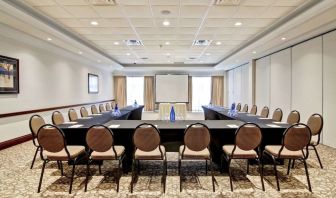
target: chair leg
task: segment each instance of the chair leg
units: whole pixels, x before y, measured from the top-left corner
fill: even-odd
[[[223,171],[223,158],[224,158],[222,154],[221,158],[220,167],[220,172],[222,175]]]
[[[247,158],[247,174],[249,174],[249,160]]]
[[[85,186],[84,193],[85,191],[86,193],[87,189],[88,180],[90,172],[89,161],[87,163],[86,179],[85,182]]]
[[[60,165],[61,175],[64,176],[64,172],[63,168],[62,161],[60,161]]]
[[[293,159],[292,166],[291,168],[293,169],[295,165],[295,159]]]
[[[287,175],[289,175],[290,171],[291,160],[290,158],[288,162]]]
[[[99,174],[102,174],[101,168],[101,164],[99,164]]]
[[[312,190],[310,182],[308,170],[307,166],[306,161],[304,158],[303,161],[305,169],[307,179],[309,190],[311,193],[312,191]]]
[[[229,174],[230,186],[232,192],[233,190],[232,175],[230,166],[231,162],[231,159],[229,159],[228,162],[228,170]]]
[[[215,184],[214,183],[215,181],[213,169],[213,163],[211,159],[210,160],[210,165],[212,180],[213,192],[215,192]]]
[[[132,167],[132,171],[131,186],[131,193],[133,193],[133,186],[134,180],[135,174],[134,176],[135,172],[134,170],[135,168],[135,164],[136,160],[133,160]]]
[[[75,161],[73,165],[72,173],[71,177],[70,182],[69,194],[71,194],[73,181],[75,170]]]
[[[165,181],[166,176],[165,178],[166,172],[166,162],[164,159],[163,161],[162,176],[163,190],[164,194],[165,192],[166,188]]]
[[[182,172],[181,165],[182,167],[181,161],[182,163],[181,158],[179,158],[179,173],[180,187],[180,192],[182,192]]]
[[[39,150],[39,147],[37,147],[34,155],[32,163],[30,169],[32,169],[34,165],[37,154]]]
[[[206,164],[205,169],[206,176],[207,174],[208,166],[208,162],[209,161],[205,160]]]
[[[118,170],[117,185],[117,192],[119,192],[119,187],[121,176],[122,175],[121,172],[121,164],[122,164],[121,160],[119,160],[118,165]]]
[[[274,157],[272,157],[274,166],[274,170],[276,179],[277,186],[277,190],[280,191],[280,188],[278,176],[276,165],[276,159],[275,161]]]
[[[315,146],[313,146],[314,149],[319,162],[321,169],[323,169],[323,166],[320,158],[317,150]]]
[[[260,174],[262,187],[262,190],[265,191],[264,183],[263,176],[263,168],[261,168],[260,159],[258,159],[258,166]]]
[[[178,173],[180,176],[181,168],[181,159],[179,157],[178,162]]]
[[[41,188],[43,176],[45,168],[45,166],[47,162],[45,161],[44,160],[41,172],[40,181],[39,182],[38,191],[37,192],[39,193]]]
[[[140,164],[140,160],[137,160],[137,174],[140,174],[140,167],[141,169]]]

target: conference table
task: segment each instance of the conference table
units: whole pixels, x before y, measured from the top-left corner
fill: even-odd
[[[139,111],[142,110],[143,106],[137,108],[130,106],[120,110],[122,115],[118,116],[113,116],[110,111],[103,113],[90,119],[78,119],[76,124],[63,124],[59,126],[65,134],[66,140],[68,145],[82,145],[86,146],[86,134],[89,127],[95,124],[102,124],[108,127],[113,131],[116,145],[124,145],[127,159],[127,167],[123,166],[125,171],[130,169],[134,150],[132,138],[134,130],[139,124],[148,123],[155,125],[159,129],[161,138],[161,143],[166,147],[166,151],[171,152],[178,152],[179,146],[183,144],[184,130],[190,125],[198,122],[207,125],[210,130],[211,136],[211,142],[210,146],[212,158],[215,163],[219,164],[222,151],[222,146],[226,144],[233,144],[235,132],[237,128],[246,122],[252,122],[256,123],[260,126],[263,136],[261,147],[270,144],[281,144],[282,134],[289,125],[286,123],[275,123],[270,119],[263,119],[258,116],[253,116],[246,113],[238,113],[238,115],[234,117],[229,115],[228,110],[222,107],[203,107],[206,120],[179,120],[172,122],[165,120],[141,120],[141,114],[139,115]],[[219,119],[213,120],[209,120],[213,116]]]

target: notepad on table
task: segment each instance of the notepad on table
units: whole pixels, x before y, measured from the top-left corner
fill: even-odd
[[[238,125],[232,124],[231,124],[226,125],[230,128],[238,128]]]
[[[103,114],[92,114],[92,116],[98,116]]]
[[[119,123],[118,125],[116,125],[113,124],[108,127],[110,128],[119,128],[120,127]]]
[[[76,124],[76,125],[69,126],[68,128],[78,128],[84,126],[80,124]]]
[[[277,124],[289,124],[286,122],[279,122],[275,121],[272,123]]]
[[[267,124],[267,126],[274,128],[279,128],[280,126],[273,124]]]
[[[91,119],[93,117],[81,117],[83,118],[79,118],[82,119]]]
[[[65,122],[62,124],[77,124],[77,122]]]

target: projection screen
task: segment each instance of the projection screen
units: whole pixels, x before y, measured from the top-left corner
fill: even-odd
[[[188,75],[171,75],[167,74],[169,75],[156,75],[155,78],[155,93],[156,103],[184,103],[188,103]]]

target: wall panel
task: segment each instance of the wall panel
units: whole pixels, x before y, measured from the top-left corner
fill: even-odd
[[[260,113],[262,108],[265,106],[269,106],[270,102],[270,60],[271,62],[270,56],[269,56],[256,60],[256,91],[255,96],[256,104],[258,108],[258,112]]]

